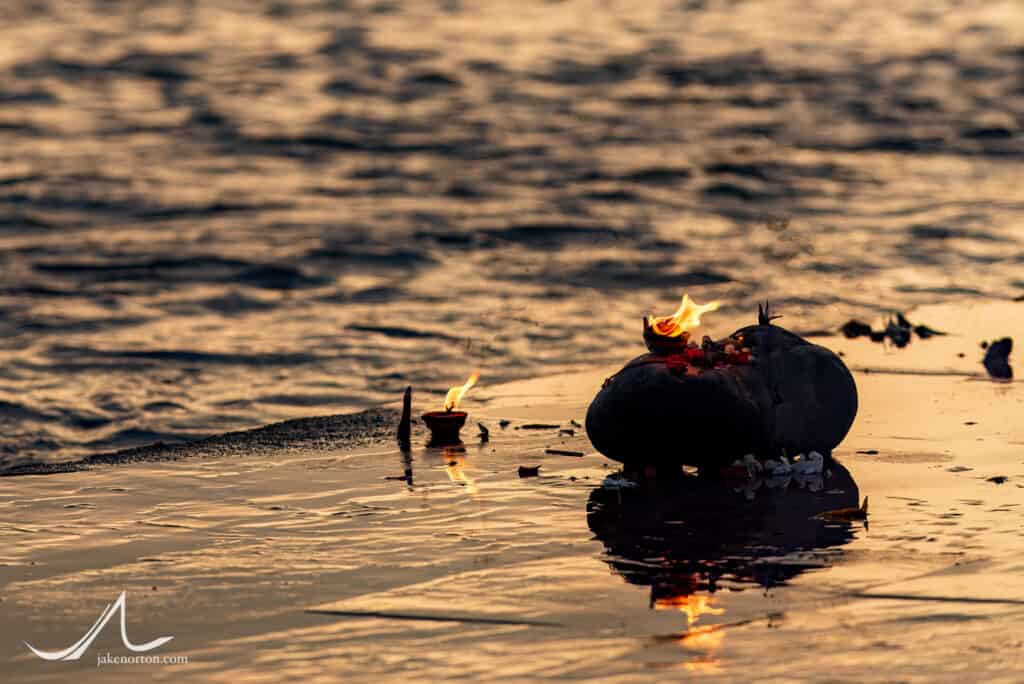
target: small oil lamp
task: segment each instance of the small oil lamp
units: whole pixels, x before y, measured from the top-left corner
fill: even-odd
[[[442,411],[431,411],[423,414],[422,418],[431,433],[430,446],[438,446],[453,445],[461,443],[459,433],[467,418],[467,412],[456,410],[465,394],[474,386],[479,378],[479,371],[475,370],[463,385],[450,388],[446,396]]]

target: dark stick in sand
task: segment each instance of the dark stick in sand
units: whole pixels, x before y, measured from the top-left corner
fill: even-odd
[[[397,439],[401,449],[406,450],[411,449],[411,411],[412,387],[408,386],[404,392],[402,413],[397,433]]]

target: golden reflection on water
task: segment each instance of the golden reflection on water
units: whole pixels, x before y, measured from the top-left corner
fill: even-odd
[[[714,657],[714,653],[720,649],[726,633],[715,624],[688,630],[679,638],[679,642],[685,649],[700,652],[700,657],[685,661],[682,665],[688,671],[706,673],[720,673],[722,669],[721,661]],[[719,616],[725,614],[725,609],[714,605],[717,601],[716,597],[707,595],[692,594],[665,597],[656,599],[653,606],[655,610],[676,610],[686,615],[688,629],[692,627],[703,615]]]
[[[688,630],[679,637],[679,642],[685,649],[700,653],[697,657],[682,663],[682,667],[687,671],[699,673],[722,673],[722,663],[714,654],[720,649],[726,632],[716,625],[709,625],[692,629],[693,625],[704,615],[719,616],[725,614],[725,609],[714,605],[718,601],[715,596],[695,594],[683,594],[656,599],[652,607],[656,610],[673,610],[681,612],[686,616]]]
[[[705,674],[719,674],[723,672],[722,662],[709,656],[702,656],[691,660],[687,661],[682,664],[683,668],[690,672]]]
[[[476,497],[479,492],[475,480],[467,475],[464,470],[466,464],[464,451],[457,448],[445,448],[443,454],[445,462],[445,470],[448,477],[451,482],[457,484],[464,485],[465,489],[471,496]]]
[[[683,663],[683,667],[688,671],[702,673],[721,673],[723,669],[722,660],[715,655],[721,648],[726,634],[725,630],[714,625],[693,629],[680,637],[679,643],[687,650],[698,652],[698,656]],[[723,609],[719,609],[715,614],[725,613]]]
[[[724,608],[715,607],[711,604],[716,603],[716,598],[712,596],[692,594],[694,595],[685,595],[673,596],[656,599],[654,606],[655,610],[677,610],[686,614],[688,627],[694,625],[702,615],[721,615],[725,612]]]

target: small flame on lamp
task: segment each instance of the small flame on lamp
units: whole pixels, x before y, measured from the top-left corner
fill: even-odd
[[[460,386],[450,388],[445,398],[443,410],[447,412],[457,409],[463,397],[476,383],[480,376],[479,370],[474,370],[465,383]]]
[[[720,302],[714,301],[701,306],[684,294],[681,305],[673,315],[661,317],[647,316],[647,325],[658,335],[664,337],[679,337],[691,329],[700,325],[700,315],[717,310],[720,306]]]

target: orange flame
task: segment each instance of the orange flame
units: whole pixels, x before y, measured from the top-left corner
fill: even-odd
[[[717,310],[721,302],[714,301],[704,305],[700,305],[690,299],[688,295],[684,295],[680,306],[675,313],[670,316],[658,317],[648,316],[647,323],[657,335],[665,337],[678,337],[691,329],[700,325],[700,316],[705,313]]]
[[[474,370],[465,383],[461,386],[453,387],[449,389],[444,402],[444,411],[451,411],[456,409],[464,396],[476,383],[480,376],[479,370]]]

